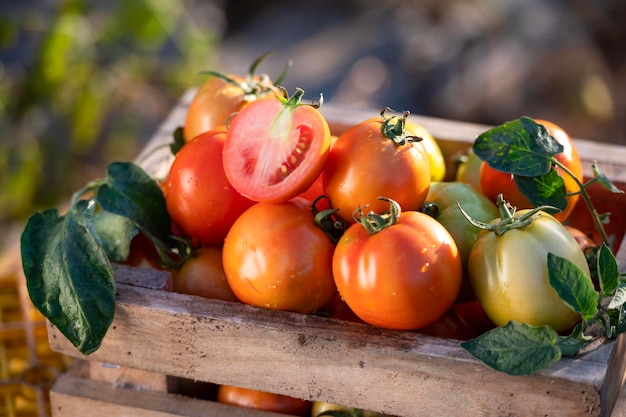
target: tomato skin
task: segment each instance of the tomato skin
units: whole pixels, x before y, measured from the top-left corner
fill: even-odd
[[[498,194],[503,194],[507,201],[519,209],[533,208],[533,206],[527,198],[520,192],[511,175],[497,170],[491,167],[483,161],[480,168],[480,179],[481,189],[484,194],[496,203]],[[562,128],[551,122],[544,120],[537,119],[534,121],[544,126],[548,131],[564,148],[563,152],[555,155],[555,158],[564,165],[576,176],[579,181],[583,182],[583,169],[580,157],[570,137]],[[573,210],[579,198],[579,194],[571,194],[579,192],[579,187],[575,180],[567,174],[562,172],[561,168],[555,167],[564,182],[567,194],[567,207],[553,216],[562,222],[566,220]]]
[[[465,156],[465,160],[459,164],[455,177],[455,181],[466,183],[470,185],[478,191],[482,193],[482,188],[480,182],[480,174],[482,163],[483,161],[475,154],[471,148],[470,148]]]
[[[339,136],[329,154],[324,171],[324,192],[329,197],[333,207],[339,209],[338,213],[349,225],[355,222],[351,214],[358,208],[368,206],[368,211],[383,212],[388,208],[388,203],[378,200],[378,197],[387,197],[399,203],[403,211],[418,210],[426,197],[430,183],[430,161],[423,145],[419,142],[397,145],[381,133],[382,118],[372,118],[353,126]]]
[[[201,296],[206,298],[223,300],[228,301],[238,301],[227,281],[222,263],[222,248],[215,246],[204,246],[197,249],[190,259],[183,264],[181,268],[172,272],[174,292]]]
[[[385,417],[385,414],[374,411],[357,409],[329,403],[315,401],[317,402],[313,402],[310,417],[317,417],[321,414],[328,411],[341,411],[352,417]]]
[[[228,118],[254,100],[257,96],[245,94],[245,87],[239,87],[230,83],[219,77],[213,76],[201,85],[191,102],[187,111],[184,126],[184,137],[187,143],[200,134],[214,129],[226,124]],[[253,83],[260,83],[265,94],[272,96],[277,96],[278,89],[274,87],[270,81],[258,76],[253,76]],[[245,78],[234,74],[226,75],[240,85],[245,85]]]
[[[301,416],[308,416],[311,409],[311,402],[293,397],[256,390],[227,385],[222,385],[218,387],[217,402],[248,408],[286,414]]]
[[[537,326],[547,325],[558,331],[567,330],[580,319],[580,315],[564,303],[550,284],[548,279],[547,258],[549,252],[570,260],[590,276],[586,257],[576,241],[558,220],[543,211],[539,215],[530,225],[523,228],[509,230],[498,236],[492,232],[485,232],[480,235],[471,251],[469,259],[469,277],[478,300],[493,323],[499,326],[513,320]],[[520,210],[515,213],[515,217],[521,216],[530,210]]]
[[[242,302],[262,307],[304,313],[314,312],[326,304],[335,295],[336,289],[332,275],[332,258],[334,245],[325,233],[315,224],[310,202],[303,200],[291,200],[283,203],[257,203],[241,215],[233,225],[225,240],[223,251],[223,263],[227,278],[233,291]]]
[[[413,122],[406,122],[406,130],[410,135],[414,135],[422,138],[421,142],[425,149],[429,158],[430,166],[431,181],[436,182],[443,181],[446,175],[446,162],[438,143],[429,131],[421,125]]]
[[[579,229],[569,225],[565,225],[565,227],[568,231],[575,239],[579,245],[580,248],[584,250],[591,247],[595,247],[599,246],[591,237],[584,233]]]
[[[222,151],[226,135],[226,128],[220,128],[202,134],[192,141],[184,145],[177,155],[170,169],[167,180],[166,205],[173,222],[184,234],[196,243],[206,245],[221,245],[230,227],[237,217],[255,203],[241,195],[230,185],[224,173],[222,162]]]
[[[452,237],[442,225],[426,214],[412,211],[403,211],[396,223],[372,235],[358,222],[348,228],[338,243],[333,258],[333,272],[337,288],[344,300],[362,320],[375,326],[401,330],[412,330],[424,327],[440,318],[453,304],[459,292],[462,272],[460,255]]]
[[[475,220],[487,223],[499,217],[498,207],[490,200],[481,194],[468,184],[457,182],[433,182],[430,187],[425,204],[434,203],[438,206],[437,213],[432,216],[449,231],[458,247],[461,258],[463,270],[463,281],[458,301],[465,301],[473,298],[473,292],[467,276],[467,264],[470,252],[481,230],[470,223],[465,217],[459,208],[457,202],[466,213]]]
[[[223,163],[227,178],[240,193],[255,201],[274,202],[286,201],[299,195],[311,187],[322,171],[330,149],[331,137],[328,124],[320,112],[312,106],[304,105],[291,105],[279,99],[271,98],[263,98],[251,103],[234,116],[231,120],[223,153]]]

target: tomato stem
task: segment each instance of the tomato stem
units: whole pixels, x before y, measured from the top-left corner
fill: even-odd
[[[552,206],[543,205],[532,209],[520,216],[515,217],[516,207],[512,206],[509,202],[505,200],[503,194],[499,194],[496,202],[501,216],[499,220],[488,223],[481,222],[471,218],[469,214],[465,212],[457,200],[457,205],[464,216],[471,224],[481,229],[491,231],[499,236],[512,229],[516,229],[523,228],[531,224],[538,216],[538,211],[553,210],[559,210]]]
[[[552,162],[559,167],[574,180],[579,188],[579,193],[586,205],[591,215],[595,225],[602,238],[605,243],[609,244],[609,239],[603,224],[602,217],[597,211],[591,200],[591,198],[587,190],[587,186],[595,182],[595,178],[591,180],[586,184],[579,180],[577,176],[566,166],[555,158],[551,158]]]

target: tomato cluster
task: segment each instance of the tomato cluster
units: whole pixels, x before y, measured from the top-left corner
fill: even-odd
[[[535,226],[494,237],[476,227],[476,223],[490,224],[511,207],[496,200],[502,194],[518,208],[532,207],[508,175],[498,171],[470,155],[467,163],[460,166],[455,181],[446,181],[446,162],[435,138],[423,127],[409,120],[409,112],[398,114],[388,108],[340,132],[333,132],[318,108],[321,101],[302,102],[304,91],[297,89],[292,97],[265,78],[248,78],[262,83],[258,97],[215,76],[202,86],[191,104],[184,126],[186,142],[176,156],[163,187],[168,211],[181,238],[190,240],[196,252],[174,273],[177,291],[293,312],[326,314],[377,326],[466,340],[511,319],[538,324],[549,324],[560,332],[574,324],[579,317],[553,293],[547,281],[545,266],[529,267],[529,259],[547,251],[573,256],[583,269],[582,244],[563,225],[578,197],[574,182],[561,172],[567,188],[567,209],[553,217],[542,212]],[[548,121],[539,121],[566,149],[557,157],[575,175],[582,178],[580,159],[567,133]],[[510,268],[530,271],[521,288],[510,284]]]

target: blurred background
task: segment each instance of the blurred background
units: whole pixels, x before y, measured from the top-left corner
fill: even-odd
[[[208,69],[245,74],[251,62],[266,52],[274,52],[258,69],[276,77],[289,59],[294,61],[283,85],[291,92],[296,87],[303,88],[310,99],[322,93],[326,101],[347,106],[379,109],[385,106],[418,114],[488,124],[498,124],[524,115],[553,120],[575,137],[626,145],[626,2],[622,0],[587,1],[579,0],[458,0],[389,1],[349,0],[344,1],[258,0],[130,0],[110,2],[79,0],[0,1],[0,226],[4,231],[0,251],[11,236],[19,236],[25,220],[35,210],[59,205],[91,179],[102,177],[109,162],[133,159],[186,89],[200,85],[206,78],[198,73]]]

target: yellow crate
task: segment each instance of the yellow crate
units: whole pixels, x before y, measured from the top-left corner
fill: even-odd
[[[47,417],[51,415],[49,392],[57,376],[66,370],[70,359],[65,355],[52,351],[48,342],[45,318],[34,308],[28,296],[22,269],[17,242],[12,248],[0,257],[0,417]]]

